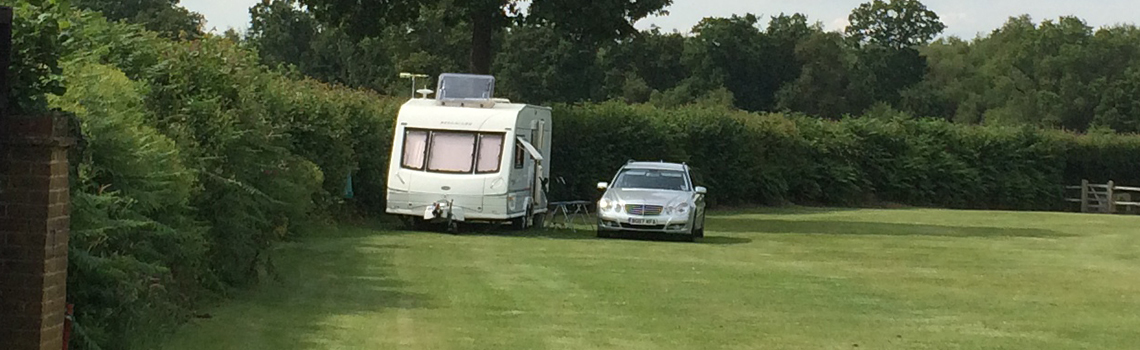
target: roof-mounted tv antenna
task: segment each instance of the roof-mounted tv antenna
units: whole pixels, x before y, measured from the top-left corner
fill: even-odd
[[[405,79],[411,79],[412,98],[415,98],[415,93],[422,93],[421,91],[427,89],[423,89],[420,91],[416,91],[416,78],[426,78],[429,76],[425,74],[412,73],[402,72],[399,73],[399,77]]]

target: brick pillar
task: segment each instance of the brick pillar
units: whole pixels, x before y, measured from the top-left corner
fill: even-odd
[[[68,135],[67,120],[61,116],[0,118],[0,349],[9,350],[37,349],[42,350],[59,350],[63,348],[62,337],[66,299],[67,249],[69,229],[69,194],[67,149],[72,142]]]

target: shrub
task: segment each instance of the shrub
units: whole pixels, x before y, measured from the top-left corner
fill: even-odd
[[[711,204],[756,204],[792,202],[825,205],[861,205],[887,202],[923,206],[980,209],[1053,210],[1063,208],[1062,187],[1088,179],[1102,183],[1110,178],[1122,183],[1140,183],[1136,170],[1140,164],[1140,137],[1123,135],[1079,135],[1027,127],[967,126],[940,120],[915,119],[892,111],[874,111],[869,116],[832,121],[808,117],[747,113],[709,106],[684,106],[665,110],[645,105],[632,106],[612,103],[556,106],[555,137],[552,165],[554,176],[564,178],[566,186],[556,186],[552,199],[596,199],[593,183],[606,180],[628,159],[686,162],[693,166],[695,181],[710,188]]]
[[[189,42],[170,42],[134,25],[108,22],[96,13],[61,10],[62,16],[73,23],[74,37],[62,45],[61,78],[69,92],[51,99],[51,106],[74,113],[81,121],[86,147],[80,150],[74,175],[69,301],[77,305],[77,322],[83,325],[89,340],[105,348],[145,347],[146,335],[185,317],[186,312],[206,297],[254,282],[272,265],[266,251],[276,242],[303,231],[310,223],[353,208],[340,198],[348,176],[355,171],[361,210],[383,210],[383,181],[396,102],[374,94],[326,85],[273,72],[259,64],[256,54],[227,39],[211,37]],[[16,92],[27,94],[38,87],[23,83]],[[61,90],[36,91],[37,97]]]
[[[10,90],[5,92],[8,104],[5,112],[17,115],[48,112],[47,96],[52,95],[62,95],[65,89],[59,61],[63,53],[63,44],[67,39],[72,24],[67,17],[70,10],[66,1],[56,0],[40,0],[26,1],[0,0],[0,6],[14,7],[14,19],[12,25],[12,44],[11,63],[7,73],[7,79]]]
[[[204,227],[194,219],[189,203],[196,184],[194,173],[182,163],[178,148],[173,141],[146,125],[141,84],[131,81],[120,71],[104,65],[76,62],[65,64],[69,86],[67,94],[52,99],[52,104],[80,118],[84,139],[75,168],[72,195],[72,228],[69,248],[68,301],[79,305],[77,317],[93,341],[106,347],[123,348],[133,339],[128,336],[141,328],[153,330],[155,324],[170,324],[170,315],[183,315],[179,301],[196,294],[196,282],[207,273],[204,268],[207,245]]]

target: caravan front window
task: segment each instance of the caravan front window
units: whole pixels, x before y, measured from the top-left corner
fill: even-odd
[[[497,173],[500,169],[505,136],[505,133],[482,133],[458,131],[407,129],[405,133],[403,156],[401,163],[404,168],[436,172],[457,173]]]
[[[405,135],[402,165],[406,168],[421,170],[423,169],[428,139],[428,132],[421,130],[406,130]]]
[[[428,169],[431,171],[464,173],[472,171],[475,149],[475,145],[476,134],[472,133],[437,131],[433,131],[432,134],[428,164]]]

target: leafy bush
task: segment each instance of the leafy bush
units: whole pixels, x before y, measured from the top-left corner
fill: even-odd
[[[91,341],[105,348],[147,347],[148,336],[182,319],[204,298],[255,282],[273,266],[267,248],[314,223],[350,209],[374,212],[381,210],[391,127],[398,104],[374,94],[327,85],[274,72],[260,65],[257,54],[228,39],[213,37],[183,43],[164,39],[135,25],[109,22],[96,13],[59,9],[61,17],[72,23],[74,37],[58,46],[63,63],[51,62],[62,75],[53,79],[68,88],[66,95],[23,82],[14,92],[37,96],[53,107],[73,113],[81,120],[84,142],[74,166],[73,207],[69,300],[77,305],[77,322],[84,326],[86,337],[76,342]],[[341,197],[350,174],[354,174],[358,203],[345,202]]]
[[[555,114],[555,146],[552,162],[553,174],[564,179],[567,185],[554,187],[553,199],[592,199],[598,195],[592,184],[607,180],[627,159],[687,162],[694,168],[696,182],[710,188],[710,201],[715,204],[755,204],[791,202],[826,205],[859,205],[886,202],[935,207],[986,209],[1047,210],[1063,208],[1062,187],[1086,179],[1102,183],[1110,178],[1122,183],[1140,183],[1135,169],[1140,165],[1140,137],[1120,135],[1079,135],[1026,127],[968,126],[940,120],[915,119],[891,110],[874,110],[864,117],[832,121],[808,117],[748,113],[708,106],[687,106],[670,109],[605,103],[557,106]]]
[[[1088,180],[1094,183],[1105,183],[1111,179],[1119,185],[1140,186],[1140,135],[1098,134],[1092,134],[1085,136],[1058,133],[1054,136],[1066,146],[1064,176],[1064,184],[1073,185],[1080,184],[1081,180]]]
[[[69,9],[65,0],[37,0],[25,1],[1,0],[0,6],[14,7],[14,20],[12,26],[12,43],[13,51],[7,77],[10,91],[5,91],[10,105],[8,112],[16,115],[42,113],[48,110],[47,95],[63,95],[62,70],[59,65],[63,43],[69,37],[68,32],[72,25],[67,16]]]
[[[85,135],[72,190],[72,230],[69,248],[69,302],[79,305],[77,316],[91,340],[106,347],[121,348],[129,345],[129,334],[171,315],[183,315],[178,301],[195,294],[197,281],[203,276],[207,244],[204,227],[194,219],[189,203],[196,184],[194,173],[182,163],[179,150],[172,140],[145,124],[146,114],[143,108],[143,86],[126,78],[120,71],[108,66],[77,62],[64,65],[69,86],[67,94],[52,99],[52,104],[79,117]]]

